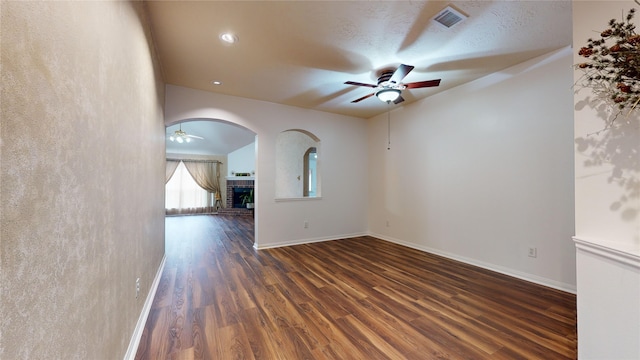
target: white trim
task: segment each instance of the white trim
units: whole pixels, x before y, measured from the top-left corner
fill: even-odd
[[[299,201],[320,200],[323,198],[320,196],[315,196],[313,197],[300,197],[280,198],[275,198],[274,201],[276,202],[280,202]]]
[[[619,248],[617,249],[611,246],[607,246],[601,242],[596,242],[574,237],[573,238],[577,250],[587,252],[594,255],[639,269],[640,269],[640,254],[635,254]]]
[[[143,332],[147,319],[151,309],[164,267],[166,259],[166,255],[163,257],[147,297],[143,306],[142,310],[131,338],[129,346],[123,360],[134,360]]]
[[[228,176],[227,175],[226,180],[236,181],[240,181],[247,180],[255,181],[255,176]]]
[[[321,242],[337,240],[352,238],[365,236],[369,235],[366,233],[356,233],[352,234],[328,237],[312,238],[287,241],[270,244],[263,246],[257,246],[254,243],[254,249],[259,250],[282,247],[306,244]]]
[[[432,248],[411,243],[377,234],[370,234],[370,236],[387,241],[411,248],[425,252],[441,256],[475,266],[513,277],[530,282],[562,291],[574,294],[578,293],[576,285],[561,282],[523,272],[516,271],[512,269],[492,264],[461,256],[451,253]]]

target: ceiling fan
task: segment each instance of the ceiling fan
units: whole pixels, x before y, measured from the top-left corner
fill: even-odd
[[[187,142],[187,143],[191,142],[191,139],[198,139],[202,140],[205,138],[198,136],[192,135],[188,135],[186,132],[181,129],[181,123],[180,125],[179,130],[175,130],[174,133],[169,135],[169,140],[173,142],[174,141],[180,143]]]
[[[388,103],[393,102],[397,105],[405,100],[401,95],[402,90],[409,89],[431,87],[439,86],[441,79],[407,83],[406,84],[401,82],[414,68],[414,66],[402,64],[394,71],[390,70],[383,71],[379,77],[377,85],[363,83],[350,81],[345,82],[345,84],[375,88],[374,92],[353,101],[351,103],[356,103],[375,95],[382,101]]]

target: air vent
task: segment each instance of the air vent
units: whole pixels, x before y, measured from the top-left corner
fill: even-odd
[[[455,25],[466,19],[468,17],[448,6],[444,9],[433,18],[433,20],[445,27],[450,28]]]

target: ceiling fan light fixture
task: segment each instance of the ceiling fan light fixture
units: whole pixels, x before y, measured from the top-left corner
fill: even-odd
[[[176,142],[181,144],[184,143],[191,143],[193,139],[197,139],[204,140],[204,138],[199,136],[187,134],[187,132],[183,131],[181,125],[181,123],[179,129],[170,134],[167,134],[167,139],[171,141],[172,142]]]
[[[239,39],[235,34],[228,32],[220,34],[220,39],[224,42],[228,44],[234,44],[238,42],[240,40]]]
[[[395,101],[400,95],[401,91],[397,89],[392,89],[388,88],[390,89],[383,89],[377,92],[376,95],[380,100],[387,103],[390,102]]]

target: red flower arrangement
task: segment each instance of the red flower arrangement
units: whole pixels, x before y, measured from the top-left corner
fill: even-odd
[[[599,39],[588,39],[586,46],[580,48],[578,55],[585,58],[585,62],[575,65],[576,69],[582,70],[584,74],[578,83],[586,87],[590,87],[596,93],[612,100],[620,110],[627,108],[634,110],[640,102],[640,35],[636,34],[635,26],[632,22],[636,10],[632,8],[628,13],[625,20],[619,21],[613,19],[608,22],[609,28],[601,32]]]

